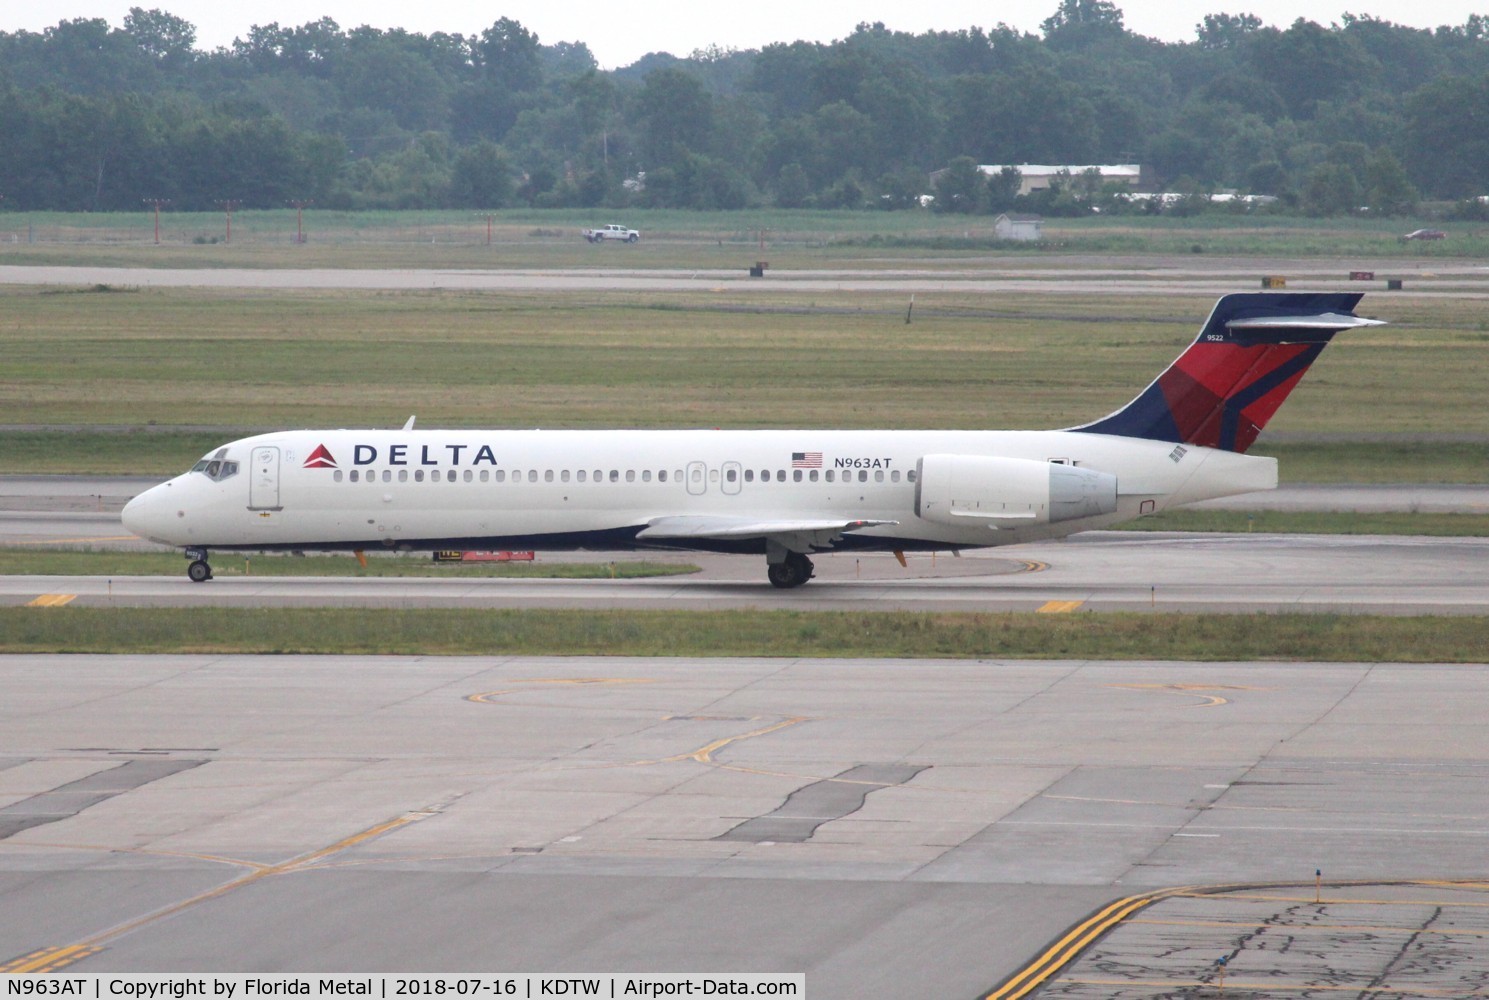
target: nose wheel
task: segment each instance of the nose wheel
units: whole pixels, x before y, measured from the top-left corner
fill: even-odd
[[[213,578],[212,570],[208,562],[208,553],[204,550],[189,550],[185,553],[187,558],[192,560],[188,566],[187,573],[188,577],[192,582],[199,583],[207,581]]]
[[[814,574],[814,569],[811,560],[803,554],[789,551],[782,562],[768,564],[768,579],[773,586],[784,589],[799,587],[811,579]]]

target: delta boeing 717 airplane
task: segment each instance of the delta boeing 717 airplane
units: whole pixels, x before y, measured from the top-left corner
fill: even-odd
[[[764,555],[771,584],[792,589],[813,577],[812,553],[849,550],[922,551],[1010,545],[1105,527],[1190,502],[1276,488],[1276,459],[1245,455],[1256,437],[1336,332],[1379,323],[1353,314],[1361,294],[1262,292],[1221,297],[1196,340],[1127,406],[1095,422],[1059,431],[705,430],[414,430],[412,417],[401,430],[301,430],[250,436],[215,449],[187,472],[134,498],[122,512],[123,525],[142,538],[185,549],[191,581],[211,580],[209,551],[435,551],[457,549],[681,549]]]

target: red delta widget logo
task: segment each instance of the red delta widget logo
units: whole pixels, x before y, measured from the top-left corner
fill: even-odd
[[[339,468],[338,463],[323,443],[316,447],[303,464],[303,468],[324,468],[335,469]]]

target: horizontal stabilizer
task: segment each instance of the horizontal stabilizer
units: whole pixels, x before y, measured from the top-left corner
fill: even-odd
[[[1384,321],[1355,316],[1351,314],[1326,313],[1314,315],[1272,317],[1268,316],[1229,320],[1226,324],[1228,330],[1308,329],[1313,330],[1326,330],[1334,332],[1362,327],[1385,325]]]

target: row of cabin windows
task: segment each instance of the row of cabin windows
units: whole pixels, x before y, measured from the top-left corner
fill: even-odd
[[[531,470],[507,472],[503,469],[450,470],[442,477],[445,482],[523,482],[534,483],[541,481],[549,483],[589,482],[591,473],[587,470]],[[902,481],[900,470],[808,470],[794,469],[789,471],[792,482],[835,482],[839,477],[843,483],[853,482],[855,471],[857,482],[866,484],[871,479],[877,483]],[[669,470],[659,470],[655,474],[650,470],[593,470],[592,482],[637,482],[669,482]],[[333,475],[334,482],[392,483],[394,479],[394,469],[374,469],[346,471],[336,470]],[[724,481],[754,483],[757,479],[756,470],[731,467],[723,471]],[[424,482],[427,474],[423,469],[398,469],[396,475],[397,482]],[[788,469],[758,471],[758,482],[787,482]],[[695,467],[689,471],[693,483],[703,483],[704,469]],[[428,470],[428,481],[442,482],[441,469]],[[716,468],[708,470],[708,481],[718,483],[722,472]],[[674,482],[683,482],[685,473],[680,470],[670,473]],[[905,482],[915,482],[915,473],[912,469],[904,474]]]

